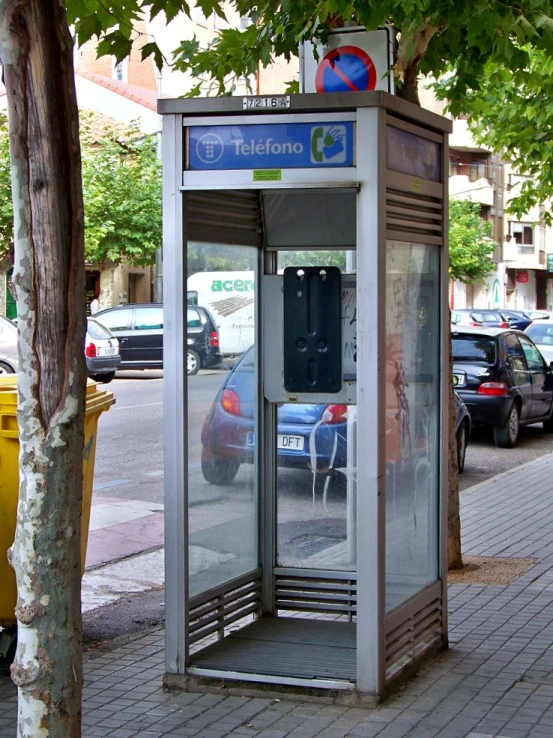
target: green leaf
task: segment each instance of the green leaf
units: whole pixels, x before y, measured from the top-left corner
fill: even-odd
[[[102,25],[97,15],[94,14],[84,18],[75,24],[75,29],[79,45],[83,45],[86,41],[90,40],[93,36],[99,36],[103,30]]]
[[[111,55],[115,57],[117,64],[130,55],[133,43],[132,39],[128,38],[122,33],[118,31],[115,31],[104,36],[98,45],[98,56],[107,55]]]
[[[158,46],[156,42],[150,42],[141,47],[141,59],[144,60],[152,55],[157,68],[161,70],[166,62],[165,58],[162,53]]]

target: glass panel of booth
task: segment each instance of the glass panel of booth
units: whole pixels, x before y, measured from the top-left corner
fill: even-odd
[[[400,241],[386,241],[386,377],[385,409],[386,417],[385,452],[386,468],[386,612],[392,610],[438,578],[439,534],[439,420],[440,416],[439,383],[440,352],[439,285],[439,247]]]
[[[303,396],[299,402],[278,403],[277,466],[277,566],[294,569],[314,569],[334,571],[356,571],[356,526],[355,505],[356,483],[356,404],[346,404],[341,396],[333,400],[329,395],[323,403],[315,394],[312,400]],[[342,368],[344,379],[356,381],[356,332],[357,322],[355,277],[342,274]],[[338,266],[342,273],[353,271],[355,254],[353,250],[312,249],[301,251],[278,251],[278,273],[288,266]]]
[[[190,536],[189,545],[189,597],[197,596],[255,569],[259,564],[258,541],[258,506],[255,464],[256,450],[249,440],[255,436],[257,424],[257,358],[253,345],[256,314],[254,297],[257,274],[258,251],[257,247],[188,241],[187,250],[188,298],[200,315],[202,326],[188,331],[188,512]],[[194,374],[196,364],[189,359],[199,357],[200,372]]]

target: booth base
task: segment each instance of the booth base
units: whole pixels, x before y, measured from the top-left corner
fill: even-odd
[[[379,697],[356,693],[356,623],[343,621],[311,620],[294,617],[265,617],[257,620],[192,655],[185,675],[165,674],[165,687],[186,690],[229,690],[229,694],[286,696],[290,698],[331,700],[346,704],[363,704],[373,706],[379,703]]]

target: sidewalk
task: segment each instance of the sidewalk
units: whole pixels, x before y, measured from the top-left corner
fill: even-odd
[[[163,671],[163,631],[159,631],[122,643],[109,652],[94,653],[85,663],[85,681],[83,735],[119,738],[159,738],[163,736],[216,738],[386,738],[553,738],[553,453],[478,485],[462,493],[463,548],[465,555],[536,558],[536,563],[509,584],[449,584],[450,648],[394,697],[376,709],[361,709],[328,703],[227,696],[222,688],[220,694],[164,693],[160,685]],[[16,698],[9,679],[0,677],[0,738],[15,738]]]

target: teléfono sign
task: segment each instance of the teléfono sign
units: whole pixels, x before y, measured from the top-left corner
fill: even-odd
[[[323,121],[316,124],[310,123],[264,124],[217,126],[193,126],[188,129],[188,169],[195,170],[253,169],[278,168],[348,167],[354,165],[354,123],[347,121]]]

